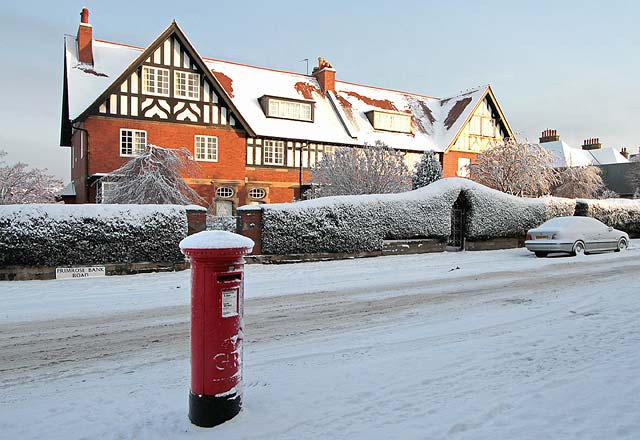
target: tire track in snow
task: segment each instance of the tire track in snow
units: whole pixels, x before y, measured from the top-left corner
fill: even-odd
[[[620,258],[589,262],[583,259],[541,266],[537,271],[506,271],[452,276],[445,274],[437,279],[422,280],[415,277],[408,280],[366,280],[360,288],[341,288],[338,284],[335,291],[251,299],[245,303],[245,336],[248,343],[258,344],[284,338],[310,337],[376,326],[396,318],[398,314],[420,312],[438,306],[458,307],[461,301],[467,308],[488,301],[520,298],[524,290],[528,295],[551,292],[566,287],[586,286],[612,279],[627,277],[640,269],[640,263],[634,254]],[[12,385],[78,375],[88,371],[104,371],[135,368],[172,359],[189,358],[189,306],[172,306],[109,315],[96,319],[75,318],[0,325],[0,389]],[[509,325],[503,322],[492,330]],[[453,333],[441,338],[456,337]]]

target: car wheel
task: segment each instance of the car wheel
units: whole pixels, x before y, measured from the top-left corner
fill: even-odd
[[[573,256],[581,256],[585,254],[585,246],[583,242],[581,241],[577,241],[574,245],[571,254]]]
[[[614,252],[618,252],[626,250],[628,247],[628,243],[626,239],[625,238],[621,238],[618,242],[617,247]]]
[[[539,258],[542,258],[547,256],[548,254],[548,252],[540,251],[535,251],[535,256]]]

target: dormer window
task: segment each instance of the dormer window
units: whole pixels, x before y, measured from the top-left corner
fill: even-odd
[[[313,122],[313,106],[314,102],[267,96],[263,96],[260,100],[264,112],[267,117],[302,121],[309,122]]]
[[[400,113],[395,113],[373,110],[366,113],[369,120],[372,124],[375,130],[379,130],[406,133],[411,133],[411,115]]]

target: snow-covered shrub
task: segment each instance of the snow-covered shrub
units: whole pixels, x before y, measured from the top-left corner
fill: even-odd
[[[538,226],[548,219],[558,216],[572,216],[575,211],[575,200],[552,197],[536,198],[520,198],[470,182],[465,191],[470,207],[465,234],[468,239],[477,240],[504,237],[517,237],[524,236],[528,230]]]
[[[325,252],[334,253],[348,253],[380,250],[384,239],[431,238],[445,240],[451,233],[451,209],[462,192],[469,208],[466,236],[471,239],[523,236],[528,229],[535,227],[549,218],[560,215],[573,215],[576,201],[556,198],[530,199],[519,198],[499,192],[465,179],[450,178],[439,180],[425,187],[412,191],[398,194],[327,197],[291,204],[263,205],[262,249],[265,254],[289,254]]]
[[[207,224],[206,226],[207,230],[221,230],[236,233],[237,231],[237,224],[238,218],[233,216],[222,216],[208,215],[206,220]]]
[[[622,230],[634,236],[640,235],[640,200],[618,199],[595,200],[587,199],[578,199],[577,213],[598,219],[604,223],[617,229]]]
[[[0,207],[0,265],[48,266],[138,262],[178,262],[184,259],[177,244],[187,235],[187,220],[184,206],[170,205],[111,205],[93,204],[89,205],[9,205]]]

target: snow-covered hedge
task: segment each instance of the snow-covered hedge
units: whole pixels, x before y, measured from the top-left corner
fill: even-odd
[[[238,218],[233,216],[225,217],[221,216],[207,215],[207,230],[219,230],[236,233],[237,231],[237,226]]]
[[[187,235],[187,220],[184,206],[170,205],[105,205],[101,204],[79,205],[48,204],[44,205],[12,205],[0,206],[0,266],[14,265],[31,266],[54,266],[138,262],[176,262],[184,260],[177,244]]]
[[[595,218],[610,226],[628,233],[633,236],[640,236],[640,200],[618,199],[594,200],[579,199],[577,210],[579,214]]]
[[[418,190],[397,194],[329,197],[289,204],[263,205],[262,249],[264,254],[332,253],[346,253],[381,250],[384,239],[434,238],[444,240],[451,234],[451,210],[461,192],[465,194],[470,212],[466,234],[467,238],[476,239],[499,237],[516,237],[524,235],[528,229],[538,225],[547,219],[559,215],[573,215],[576,201],[556,198],[534,199],[524,199],[504,194],[465,179],[451,178],[440,180]]]
[[[574,215],[576,205],[575,200],[554,197],[534,198],[519,198],[471,182],[470,181],[463,190],[470,206],[465,235],[470,240],[480,240],[507,237],[520,237],[525,235],[528,230],[536,227],[548,219],[558,216],[570,216]]]

